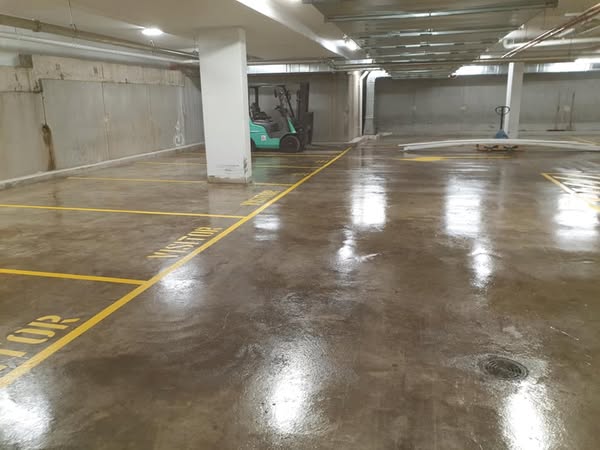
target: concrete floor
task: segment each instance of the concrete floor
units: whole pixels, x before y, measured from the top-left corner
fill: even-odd
[[[470,151],[426,153],[451,159],[401,155],[390,141],[362,145],[333,160],[340,151],[311,151],[309,155],[255,156],[255,180],[267,184],[245,187],[180,182],[204,179],[203,154],[183,154],[90,173],[79,179],[57,180],[0,192],[0,370],[0,449],[596,449],[600,408],[600,287],[600,155],[537,151],[487,155]],[[491,355],[510,357],[527,367],[530,375],[523,381],[502,381],[482,372],[479,362]]]

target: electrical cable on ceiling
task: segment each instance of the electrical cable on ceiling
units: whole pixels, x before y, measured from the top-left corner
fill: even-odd
[[[72,8],[71,1],[72,0],[67,0],[69,8],[70,20],[70,24],[74,31],[77,32],[78,30],[76,25],[74,21]]]

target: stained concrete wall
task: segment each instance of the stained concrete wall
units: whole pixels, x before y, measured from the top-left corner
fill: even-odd
[[[47,170],[49,165],[49,153],[43,141],[41,127],[43,120],[43,109],[41,95],[27,92],[0,92],[0,180],[18,177]]]
[[[200,84],[178,71],[49,57],[33,57],[33,68],[0,67],[0,180],[20,177],[47,170],[50,166],[50,150],[43,140],[42,126],[45,122],[51,128],[54,152],[54,168],[63,169],[202,142],[203,138]]]
[[[293,94],[292,105],[296,108],[296,91],[300,82],[310,82],[309,110],[315,112],[315,118],[313,140],[317,142],[347,142],[350,133],[348,117],[348,75],[343,73],[322,74],[307,74],[255,75],[249,76],[249,84],[256,83],[285,84]],[[270,91],[261,91],[261,107],[264,111],[275,106],[275,99]]]
[[[390,78],[378,79],[376,86],[376,124],[378,132],[388,132],[406,134],[493,134],[499,127],[499,118],[494,111],[494,107],[505,104],[506,76],[467,76],[454,79],[428,80],[394,80]],[[573,129],[577,131],[600,130],[600,74],[596,73],[567,73],[561,74],[529,74],[525,75],[520,129],[524,131],[544,131],[552,129],[569,129],[572,120]]]

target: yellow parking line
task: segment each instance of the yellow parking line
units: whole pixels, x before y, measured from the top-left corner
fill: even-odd
[[[580,142],[594,145],[598,145],[598,143],[590,140],[575,137],[571,138],[573,139]]]
[[[172,162],[174,163],[168,162],[140,162],[140,164],[164,165],[169,165],[184,166],[195,165],[206,166],[206,163],[190,163]],[[318,166],[297,166],[275,165],[254,165],[254,167],[261,168],[292,168],[313,169],[320,167]]]
[[[600,185],[587,183],[575,180],[568,180],[560,179],[556,176],[555,178],[560,180],[565,185],[583,189],[596,190],[600,190]]]
[[[254,167],[259,168],[283,168],[304,169],[315,169],[319,167],[320,166],[299,166],[279,165],[254,165]]]
[[[600,175],[593,175],[585,174],[571,173],[573,174],[565,173],[558,173],[554,174],[549,174],[552,176],[558,179],[569,179],[586,180],[594,182],[600,182]]]
[[[157,165],[179,165],[184,166],[195,165],[206,166],[206,163],[183,162],[154,162],[142,161],[138,163],[140,164]]]
[[[292,186],[292,184],[274,183],[267,183],[255,182],[254,184],[258,186],[277,186],[288,187]]]
[[[547,173],[541,173],[542,176],[568,193],[578,198],[587,204],[591,208],[595,210],[600,212],[600,206],[597,206],[589,201],[585,196],[579,194],[575,191],[557,180],[552,176]]]
[[[449,160],[462,160],[477,159],[475,160],[484,159],[511,159],[511,156],[480,156],[478,155],[466,157],[456,156],[435,156],[419,156],[411,158],[394,158],[395,160],[407,162],[437,162]]]
[[[67,279],[74,280],[93,281],[119,284],[142,285],[145,281],[140,280],[126,279],[110,277],[94,276],[70,274],[63,273],[47,272],[31,271],[11,269],[0,269],[0,274],[18,275],[51,278]]]
[[[288,154],[275,153],[252,153],[252,156],[263,157],[313,157],[332,158],[340,154],[338,153],[333,154],[329,153],[324,154],[312,153]]]
[[[236,219],[242,218],[244,216],[234,215],[204,214],[200,213],[167,212],[157,211],[122,210],[116,209],[83,208],[77,207],[58,207],[38,205],[24,205],[0,204],[0,208],[36,209],[45,210],[71,211],[90,212],[118,213],[129,214],[157,215],[172,216],[206,217]]]
[[[85,180],[112,181],[136,182],[161,183],[169,183],[192,184],[207,184],[207,181],[201,180],[183,180],[161,179],[147,179],[125,178],[97,177],[70,177],[67,179],[80,180]],[[279,186],[288,187],[293,184],[273,183],[266,183],[256,182],[253,184],[260,186]]]
[[[187,263],[195,257],[223,239],[254,218],[272,205],[333,164],[350,151],[351,146],[335,158],[321,166],[257,209],[208,241],[203,245],[182,258],[127,294],[92,317],[78,327],[51,344],[19,366],[0,378],[0,388],[6,387],[17,379],[31,370],[52,355],[126,305],[143,293],[158,283],[167,276]]]
[[[122,178],[100,177],[70,177],[67,179],[77,180],[110,181],[135,182],[163,183],[170,183],[193,184],[205,184],[208,182],[201,180],[183,180],[161,179],[154,179],[132,178]]]

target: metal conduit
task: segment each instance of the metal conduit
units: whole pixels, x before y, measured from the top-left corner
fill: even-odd
[[[129,48],[141,51],[188,59],[197,59],[197,54],[147,45],[126,40],[88,32],[76,30],[66,27],[60,26],[38,21],[0,14],[0,25],[29,30],[35,32],[40,32],[104,44]]]
[[[565,23],[543,33],[534,39],[514,49],[502,56],[503,59],[510,58],[547,40],[581,23],[591,19],[600,13],[600,2],[587,10],[580,15]]]

